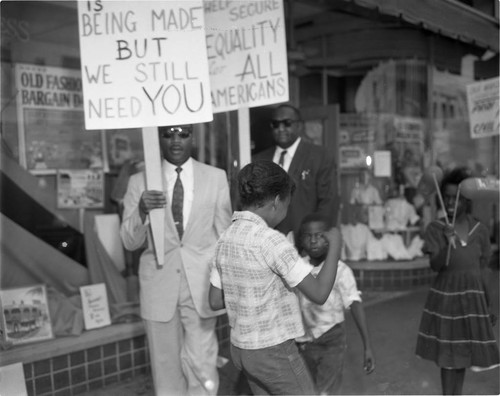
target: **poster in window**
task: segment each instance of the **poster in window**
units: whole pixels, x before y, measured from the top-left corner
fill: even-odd
[[[54,67],[23,64],[15,64],[15,80],[17,91],[17,114],[21,165],[33,173],[38,174],[54,174],[60,168],[71,169],[106,168],[104,155],[102,131],[86,131],[84,126],[83,99],[81,77],[80,71],[76,70]]]
[[[144,161],[144,154],[142,136],[140,129],[112,129],[106,131],[105,135],[107,156],[110,172],[118,173],[122,166],[128,161],[131,163],[138,163]]]
[[[47,294],[45,285],[35,285],[33,286],[20,288],[0,290],[1,320],[1,324],[3,331],[3,339],[5,343],[10,343],[16,345],[51,339],[53,338],[53,333],[49,311],[48,304]]]
[[[469,113],[470,125],[470,135],[472,139],[493,136],[497,136],[500,134],[499,117],[499,77],[490,79],[467,85],[467,101]]]
[[[80,287],[80,292],[82,300],[82,305],[84,317],[85,329],[88,330],[103,327],[111,324],[110,314],[107,296],[106,287],[104,283],[96,284]]]
[[[57,208],[62,209],[89,208],[104,208],[104,174],[102,169],[71,170],[67,169],[58,170],[57,177]]]
[[[339,152],[340,156],[339,163],[340,168],[348,169],[351,168],[362,168],[366,166],[366,156],[371,155],[375,147],[375,132],[376,118],[374,115],[362,114],[340,114]]]

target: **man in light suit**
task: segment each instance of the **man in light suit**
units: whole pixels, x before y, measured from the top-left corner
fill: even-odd
[[[141,256],[139,269],[141,314],[144,320],[149,347],[154,385],[157,396],[170,395],[200,394],[216,395],[219,382],[216,361],[218,354],[218,343],[215,330],[217,312],[211,310],[208,303],[209,277],[209,263],[218,237],[228,227],[232,213],[227,179],[224,171],[201,163],[190,157],[193,142],[192,124],[172,127],[159,127],[160,144],[164,159],[162,165],[164,184],[163,191],[146,190],[144,171],[131,176],[124,199],[124,212],[120,233],[125,249],[134,250],[140,247],[147,241],[147,248]],[[165,256],[164,265],[160,267],[156,259],[149,224],[148,212],[157,208],[165,208]]]
[[[292,198],[286,218],[275,228],[285,234],[293,230],[293,236],[297,236],[303,216],[310,213],[318,212],[326,216],[332,224],[336,224],[339,201],[338,192],[336,186],[335,161],[333,154],[328,152],[324,148],[305,141],[302,137],[304,132],[304,123],[298,109],[288,104],[283,104],[274,109],[271,124],[272,135],[276,145],[256,154],[252,160],[263,159],[270,160],[282,166],[296,183],[296,189]]]

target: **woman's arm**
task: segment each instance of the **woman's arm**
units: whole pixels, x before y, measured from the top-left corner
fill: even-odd
[[[430,265],[433,271],[439,272],[445,264],[448,250],[448,234],[452,233],[452,230],[446,228],[451,228],[439,222],[432,222],[426,229],[424,237],[424,252],[428,254]]]

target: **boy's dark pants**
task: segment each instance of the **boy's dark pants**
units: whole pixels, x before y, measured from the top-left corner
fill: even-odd
[[[304,361],[300,355],[294,340],[289,340],[280,344],[266,348],[251,350],[238,348],[232,345],[230,349],[232,360],[235,366],[245,374],[253,394],[258,395],[280,394],[297,395],[308,395],[317,394],[313,381]]]
[[[346,351],[346,336],[343,322],[333,327],[314,341],[300,344],[300,351],[305,360],[310,372],[314,379],[318,390],[322,394],[340,394],[345,351]]]

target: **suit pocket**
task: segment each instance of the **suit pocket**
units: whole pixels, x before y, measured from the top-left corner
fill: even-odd
[[[139,269],[139,275],[142,280],[150,280],[154,279],[157,275],[157,264],[156,259],[155,259],[151,257],[141,258]]]

